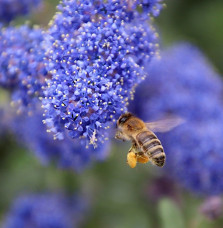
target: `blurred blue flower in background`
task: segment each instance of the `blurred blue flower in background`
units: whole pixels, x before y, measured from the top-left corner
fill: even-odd
[[[223,182],[222,178],[223,172],[223,168],[222,164],[223,160],[223,148],[222,144],[223,130],[222,126],[223,114],[221,118],[209,120],[209,121],[201,123],[188,123],[160,137],[162,143],[167,156],[166,168],[169,170],[169,175],[171,176],[182,185],[194,192],[209,195],[215,195],[223,192]]]
[[[5,122],[8,122],[8,127],[10,131],[14,134],[18,142],[19,143],[25,146],[39,158],[43,164],[47,164],[50,162],[54,162],[59,165],[59,167],[76,171],[80,171],[88,165],[93,160],[97,160],[101,161],[105,159],[109,152],[110,146],[108,142],[96,148],[97,149],[91,148],[87,149],[77,140],[73,140],[66,136],[65,136],[63,140],[54,140],[52,134],[47,133],[45,126],[42,122],[42,112],[38,109],[36,109],[31,116],[25,115],[11,115],[11,119],[7,117],[10,115],[9,112],[5,113]]]
[[[87,207],[86,200],[82,199],[77,195],[70,197],[60,194],[51,193],[46,193],[44,194],[31,194],[22,196],[16,199],[4,223],[3,224],[3,228],[52,228],[74,228],[79,227],[79,225],[86,211]]]
[[[130,110],[145,120],[150,120],[155,118],[159,118],[167,114],[176,114],[190,121],[205,121],[218,116],[221,115],[222,109],[220,104],[219,104],[223,90],[223,85],[220,76],[215,72],[210,64],[200,51],[194,46],[186,43],[182,43],[172,47],[161,53],[161,60],[157,59],[151,62],[147,68],[148,77],[145,82],[138,87],[133,101],[130,106]]]
[[[42,1],[40,0],[1,0],[0,3],[0,21],[3,22],[9,22],[19,16],[26,15],[30,13],[30,11],[31,11],[41,6]]]
[[[213,196],[209,197],[201,204],[200,209],[201,214],[202,214],[207,218],[210,220],[214,220],[222,216],[223,206],[223,202],[221,197],[219,196]]]
[[[188,189],[198,193],[210,195],[220,194],[223,190],[223,165],[223,148],[222,144],[223,130],[223,109],[221,100],[223,84],[221,79],[218,74],[214,71],[206,59],[198,49],[192,45],[183,43],[174,46],[161,53],[161,60],[154,60],[148,68],[148,77],[145,82],[137,88],[134,102],[130,106],[128,109],[146,121],[160,118],[170,114],[179,116],[185,119],[186,123],[165,134],[160,134],[159,137],[167,154],[166,169],[169,169],[168,174]]]
[[[41,94],[41,86],[45,83],[45,79],[48,75],[43,62],[44,52],[43,39],[44,35],[42,30],[37,27],[31,28],[26,25],[19,27],[13,27],[1,28],[0,35],[0,86],[7,89],[11,92],[12,96],[12,100],[14,104],[18,105],[18,110],[28,107],[33,108],[32,104],[36,102]]]
[[[155,54],[157,49],[157,34],[152,27],[142,20],[140,24],[137,18],[134,18],[133,11],[128,5],[128,1],[80,1],[68,1],[64,0],[58,8],[61,11],[55,15],[54,19],[50,24],[49,35],[47,40],[46,65],[47,70],[52,74],[52,80],[48,80],[48,85],[45,89],[45,96],[43,100],[43,105],[45,112],[46,123],[49,129],[60,139],[67,129],[71,138],[78,138],[86,143],[86,145],[93,144],[95,147],[107,138],[107,130],[110,126],[112,121],[115,122],[122,113],[126,111],[126,105],[130,96],[132,96],[135,86],[145,78],[144,67]]]

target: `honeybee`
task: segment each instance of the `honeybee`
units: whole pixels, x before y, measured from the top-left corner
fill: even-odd
[[[183,123],[185,121],[179,117],[168,117],[164,119],[154,122],[150,122],[146,123],[132,114],[130,113],[126,113],[121,115],[117,122],[117,128],[118,128],[116,133],[115,138],[125,141],[132,141],[132,146],[129,151],[127,155],[127,162],[132,169],[136,166],[137,162],[142,163],[146,163],[150,161],[156,166],[163,167],[165,162],[166,156],[163,148],[160,141],[157,137],[153,132],[166,132]]]

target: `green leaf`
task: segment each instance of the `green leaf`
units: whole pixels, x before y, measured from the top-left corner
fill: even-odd
[[[158,208],[162,226],[160,227],[165,228],[185,228],[185,226],[182,214],[180,210],[176,205],[174,202],[169,199],[162,199],[159,203]]]

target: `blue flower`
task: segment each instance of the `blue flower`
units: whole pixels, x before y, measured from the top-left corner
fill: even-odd
[[[135,100],[137,102],[132,102],[129,109],[143,119],[154,119],[162,117],[164,115],[173,113],[178,115],[189,121],[205,121],[221,115],[221,105],[217,105],[220,100],[223,87],[221,78],[214,70],[202,53],[195,47],[189,44],[183,43],[174,46],[161,53],[161,60],[157,59],[151,62],[147,69],[148,76],[145,82],[136,89]]]
[[[107,157],[109,150],[109,144],[108,142],[101,146],[95,149],[93,148],[87,148],[78,140],[73,140],[66,136],[65,136],[63,140],[55,140],[52,135],[46,132],[47,130],[42,122],[42,112],[38,109],[36,109],[31,116],[26,115],[24,114],[20,115],[16,115],[10,114],[12,119],[6,120],[8,123],[8,127],[18,140],[19,143],[25,146],[38,157],[43,164],[47,164],[54,161],[61,168],[68,169],[76,171],[80,171],[89,165],[92,160],[97,160],[102,161]],[[60,138],[59,134],[57,137]]]
[[[223,113],[222,98],[223,84],[221,79],[217,73],[211,67],[207,60],[197,48],[188,44],[179,44],[161,53],[162,59],[153,61],[148,70],[148,77],[145,82],[137,88],[134,102],[128,109],[146,121],[162,118],[169,114],[177,115],[185,119],[186,123],[167,133],[158,135],[163,145],[167,158],[165,167],[169,175],[180,183],[184,187],[196,193],[211,195],[219,194],[223,192],[223,182],[222,178],[223,174],[223,146],[222,142],[223,132]]]
[[[41,7],[40,6],[42,2],[41,0],[1,0],[0,3],[0,21],[7,22],[9,22],[17,17],[21,15],[25,15],[37,7]]]
[[[123,20],[125,22],[130,22],[136,18],[144,19],[150,19],[151,16],[159,16],[160,11],[163,7],[163,0],[123,0],[106,0],[108,1],[100,0],[83,0],[79,1],[73,0],[63,0],[57,7],[59,11],[55,16],[53,21],[50,22],[51,28],[51,34],[53,33],[57,38],[62,34],[66,34],[69,29],[75,30],[79,28],[83,24],[92,21],[92,20],[97,21],[101,17],[105,19],[108,17],[115,19],[117,19],[117,23],[121,24]],[[57,25],[62,29],[60,34],[58,34],[57,29]]]
[[[164,6],[163,0],[110,0],[106,1],[100,0],[98,1],[93,1],[95,6],[96,6],[96,13],[99,13],[104,16],[109,15],[116,18],[121,21],[130,22],[136,18],[145,20],[149,19],[153,16],[158,16],[161,10]]]
[[[80,223],[83,218],[86,211],[87,207],[85,200],[76,195],[69,197],[62,194],[51,193],[47,193],[43,194],[31,194],[22,196],[16,199],[3,225],[3,228],[25,228],[29,227],[36,228],[73,228],[78,227]]]
[[[161,10],[164,6],[163,0],[134,0],[132,1],[130,0],[129,3],[131,7],[131,8],[135,9],[139,9],[139,13],[145,17],[146,18],[150,17],[150,15],[155,16],[155,17],[158,16]]]
[[[167,155],[166,168],[168,169],[168,173],[179,183],[186,188],[196,193],[210,195],[222,194],[223,190],[223,180],[222,182],[223,169],[222,165],[223,159],[223,152],[222,154],[223,146],[222,144],[223,128],[221,127],[223,119],[223,110],[221,113],[221,118],[207,120],[207,122],[197,123],[187,123],[180,127],[160,137],[162,144]]]
[[[26,107],[29,107],[37,101],[42,92],[41,88],[44,83],[46,78],[49,77],[45,68],[43,61],[45,49],[43,43],[44,34],[42,30],[37,27],[31,28],[25,25],[17,28],[14,27],[2,28],[0,32],[0,86],[10,90],[12,95],[12,101],[18,105],[18,109],[21,110]]]
[[[122,5],[119,1],[109,1],[105,4],[104,1],[83,1],[83,3],[78,1],[64,1],[59,7],[60,13],[56,14],[49,30],[48,49],[46,53],[46,67],[52,76],[52,80],[48,80],[48,84],[45,90],[45,96],[42,103],[45,110],[46,123],[49,129],[57,135],[63,135],[67,130],[72,138],[79,138],[88,145],[89,143],[95,145],[103,143],[108,134],[107,131],[113,121],[114,123],[122,113],[126,111],[126,106],[128,99],[132,96],[135,86],[145,78],[144,65],[155,55],[157,48],[157,32],[143,20],[131,18],[125,21],[127,11],[126,4]]]
[[[221,217],[222,213],[223,202],[221,196],[210,196],[212,197],[207,197],[204,202],[203,202],[199,208],[200,213],[206,218],[213,221]]]

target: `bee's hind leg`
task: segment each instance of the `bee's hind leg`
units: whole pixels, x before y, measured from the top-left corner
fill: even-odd
[[[149,157],[143,152],[139,152],[135,154],[137,155],[136,156],[137,162],[142,163],[148,163],[149,161]]]

